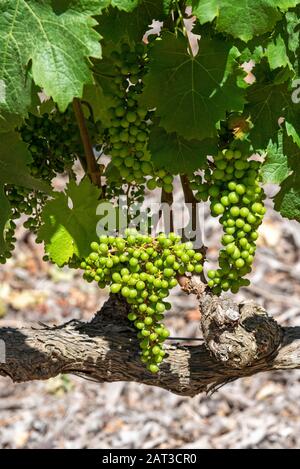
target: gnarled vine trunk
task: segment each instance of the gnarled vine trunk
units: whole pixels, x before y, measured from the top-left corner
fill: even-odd
[[[135,332],[127,321],[128,306],[117,297],[110,298],[90,323],[86,323],[74,320],[62,325],[51,327],[40,325],[36,327],[18,329],[8,328],[0,328],[0,340],[4,340],[6,352],[5,363],[0,363],[0,375],[10,376],[13,381],[20,382],[38,379],[47,379],[61,373],[72,373],[91,378],[99,382],[132,381],[160,387],[181,395],[193,396],[201,392],[206,392],[235,379],[264,371],[292,368],[300,368],[300,327],[290,328],[282,328],[260,307],[252,303],[237,305],[230,300],[217,298],[203,293],[201,285],[190,285],[185,287],[198,294],[202,316],[202,324],[204,343],[196,346],[170,345],[166,347],[167,355],[157,375],[150,374],[140,362],[138,345]]]

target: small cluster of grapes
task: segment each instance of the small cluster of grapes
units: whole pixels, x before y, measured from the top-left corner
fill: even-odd
[[[14,243],[16,242],[16,238],[14,236],[16,225],[13,220],[9,220],[6,225],[3,233],[5,242],[5,248],[2,255],[1,253],[0,256],[0,264],[4,264],[5,263],[7,259],[12,257],[12,252],[14,248]]]
[[[249,285],[249,280],[241,278],[251,271],[258,237],[257,229],[261,223],[266,210],[263,204],[265,197],[264,192],[260,185],[260,180],[259,170],[261,162],[253,160],[248,161],[248,156],[237,150],[228,149],[219,152],[214,158],[214,167],[205,174],[206,183],[198,186],[198,198],[204,200],[210,199],[212,216],[221,216],[220,221],[224,230],[222,241],[223,248],[219,255],[219,270],[208,270],[209,284],[214,294],[218,294],[222,291],[230,290],[235,294],[241,286]]]
[[[194,196],[195,197],[197,201],[201,201],[205,202],[207,201],[209,197],[208,190],[208,185],[200,174],[194,174],[189,180],[189,185],[192,190],[195,191]],[[206,176],[210,177],[210,174]]]
[[[149,190],[153,190],[158,187],[163,188],[166,193],[171,193],[173,190],[173,175],[167,172],[168,171],[163,168],[161,168],[154,172],[154,173],[152,178],[147,181],[147,187]]]
[[[20,129],[20,133],[22,140],[28,144],[28,148],[32,157],[32,161],[29,166],[32,175],[39,178],[50,182],[56,175],[62,173],[66,170],[72,168],[76,156],[82,152],[81,142],[79,133],[75,118],[71,107],[69,107],[63,114],[56,110],[50,114],[46,113],[41,116],[30,114],[28,118]]]
[[[115,68],[115,78],[112,86],[116,102],[114,107],[110,109],[111,117],[111,125],[107,132],[106,147],[104,151],[111,155],[113,164],[118,170],[121,180],[127,183],[140,185],[145,184],[147,175],[153,177],[148,183],[148,188],[163,187],[166,192],[171,192],[173,188],[172,184],[173,176],[164,169],[157,170],[154,166],[147,148],[149,133],[150,120],[152,112],[139,106],[138,98],[143,89],[143,77],[146,70],[147,57],[144,44],[137,44],[133,50],[124,42],[121,47],[121,53],[113,51],[111,55]],[[108,175],[108,183],[111,180]]]
[[[202,254],[192,249],[192,243],[181,243],[179,236],[174,233],[167,235],[161,233],[155,239],[128,229],[123,237],[101,236],[99,242],[92,242],[91,247],[92,251],[89,255],[81,264],[81,268],[85,270],[84,277],[87,281],[96,281],[101,289],[109,284],[111,293],[119,294],[126,299],[131,306],[131,311],[128,316],[129,320],[133,322],[138,332],[138,337],[141,350],[141,361],[146,364],[148,370],[153,373],[157,372],[165,354],[162,344],[169,335],[168,331],[162,323],[164,310],[170,309],[171,305],[164,300],[169,296],[169,291],[177,285],[176,275],[182,275],[188,272],[201,273],[203,269],[202,262]]]
[[[22,126],[19,130],[22,140],[28,144],[28,148],[31,155],[31,161],[28,165],[32,176],[49,182],[58,174],[72,168],[76,155],[80,150],[80,139],[76,123],[70,107],[64,114],[57,111],[50,114],[45,113],[41,116],[30,114]],[[40,221],[40,212],[47,198],[42,192],[30,190],[21,186],[11,185],[7,185],[5,191],[13,212],[13,219],[19,218],[24,213],[30,217],[24,224],[25,227],[34,231],[38,228]]]
[[[23,141],[28,145],[28,149],[31,155],[31,160],[28,166],[32,176],[50,183],[55,176],[67,170],[71,171],[76,156],[82,152],[80,136],[74,115],[70,106],[65,113],[60,113],[57,109],[49,114],[46,113],[41,116],[30,114],[18,131]],[[9,201],[12,212],[12,220],[19,218],[23,214],[27,215],[28,219],[24,222],[24,227],[36,232],[41,222],[41,211],[48,197],[43,193],[20,186],[10,184],[5,186],[5,193]],[[10,240],[14,238],[10,228],[5,235],[5,239],[9,248],[6,253],[2,255],[1,260],[10,256],[7,256],[13,248],[13,244]],[[10,222],[10,226],[15,225]]]

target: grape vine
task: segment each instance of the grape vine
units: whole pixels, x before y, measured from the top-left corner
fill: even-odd
[[[45,247],[45,258],[58,265],[84,269],[84,278],[126,300],[131,309],[128,318],[138,331],[142,360],[150,371],[156,373],[164,354],[162,344],[168,333],[163,323],[164,313],[170,306],[166,298],[181,276],[200,275],[208,294],[236,293],[250,283],[247,277],[253,267],[259,228],[266,213],[264,184],[269,182],[281,186],[274,199],[274,208],[286,218],[300,220],[299,162],[300,146],[300,119],[297,83],[299,76],[299,36],[296,26],[299,15],[300,0],[289,2],[268,1],[254,0],[250,6],[228,8],[222,4],[208,12],[204,1],[132,2],[120,0],[113,5],[89,0],[82,2],[48,2],[44,8],[34,1],[29,9],[8,0],[1,7],[0,47],[6,52],[0,61],[0,263],[10,258],[16,241],[16,220],[20,219]],[[211,216],[218,218],[222,231],[217,268],[203,270],[205,246],[195,251],[189,238],[199,218],[198,204],[208,201]],[[170,210],[170,225],[175,225],[179,218],[172,201],[183,200],[191,206],[192,230],[186,235],[182,226],[169,229],[182,234],[150,234],[150,227],[143,236],[141,225],[150,219],[149,211],[143,212],[146,202],[157,202],[156,195]],[[105,217],[98,208],[101,203],[112,203],[112,214],[121,213],[121,198],[127,201],[127,227],[135,226],[141,233],[128,231],[124,237],[117,221],[107,235],[97,239],[98,225]],[[55,177],[63,175],[63,188],[57,191]],[[155,206],[157,219],[162,220],[162,207]],[[46,104],[40,101],[41,92],[50,98]],[[153,18],[160,27],[149,30]],[[47,186],[55,189],[49,195]]]

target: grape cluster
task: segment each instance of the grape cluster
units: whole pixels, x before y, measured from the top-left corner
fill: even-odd
[[[141,361],[146,364],[148,370],[153,373],[157,372],[165,354],[162,344],[169,335],[168,331],[161,322],[164,317],[164,311],[170,309],[171,305],[166,300],[170,290],[177,285],[176,276],[188,272],[201,273],[203,269],[202,262],[202,254],[194,251],[191,243],[181,243],[178,235],[171,233],[167,236],[163,232],[154,238],[138,233],[134,230],[127,229],[124,237],[101,236],[98,242],[92,242],[91,247],[92,251],[89,255],[81,264],[81,268],[85,270],[84,277],[87,281],[96,281],[101,289],[109,284],[111,293],[118,294],[124,297],[131,307],[128,319],[133,322],[138,332],[138,336],[141,352]]]
[[[248,161],[248,156],[237,150],[228,149],[219,152],[214,158],[214,165],[212,169],[206,171],[205,176],[206,183],[198,186],[198,198],[204,200],[210,197],[211,212],[213,216],[220,216],[220,222],[223,227],[222,245],[224,246],[219,255],[219,270],[208,270],[209,284],[214,294],[218,294],[222,291],[230,290],[235,294],[240,287],[248,285],[250,280],[242,278],[250,272],[254,257],[258,236],[257,229],[261,223],[266,210],[263,203],[265,196],[264,192],[260,185],[260,179],[259,170],[261,162],[253,160]]]
[[[28,118],[20,129],[20,133],[22,140],[28,144],[28,148],[32,157],[32,161],[29,166],[32,175],[36,177],[50,182],[56,175],[72,168],[76,156],[82,152],[81,142],[79,133],[75,118],[71,106],[63,114],[56,110],[50,114],[46,113],[41,116],[30,114]]]
[[[121,53],[114,51],[110,54],[115,68],[115,75],[112,87],[116,105],[110,109],[111,125],[107,132],[106,144],[103,152],[111,155],[113,164],[118,169],[120,180],[130,184],[145,184],[147,176],[153,176],[148,183],[148,188],[152,190],[157,187],[163,187],[167,193],[172,191],[173,176],[165,169],[158,169],[154,167],[150,154],[147,148],[151,123],[150,119],[153,112],[139,106],[139,97],[143,89],[143,78],[146,71],[147,57],[144,44],[137,44],[133,50],[127,43],[122,43],[121,48]],[[108,174],[108,183],[110,179]]]
[[[76,155],[81,151],[79,134],[74,117],[70,107],[64,114],[57,111],[50,114],[45,113],[41,116],[30,114],[22,126],[19,130],[22,140],[28,144],[28,149],[31,155],[31,160],[28,166],[32,176],[50,182],[56,175],[72,168]],[[19,218],[22,213],[30,216],[23,226],[34,231],[39,227],[41,210],[47,198],[42,192],[28,189],[23,187],[9,184],[5,187],[5,191],[13,212],[13,219]]]
[[[204,181],[202,176],[199,174],[194,174],[189,180],[189,185],[192,190],[196,192],[195,193],[194,195],[197,201],[202,201],[206,202],[207,201],[209,197],[208,190],[208,183]],[[210,177],[210,174],[206,176]]]
[[[169,173],[166,169],[162,168],[161,168],[159,169],[158,169],[152,173],[152,178],[147,181],[147,187],[149,190],[153,190],[157,187],[163,188],[166,193],[171,193],[173,190],[173,175]]]
[[[9,220],[6,224],[3,235],[4,237],[5,246],[4,250],[2,254],[0,254],[0,264],[4,264],[8,258],[12,257],[11,251],[12,252],[14,248],[14,243],[16,242],[16,238],[14,236],[16,226],[13,220]]]
[[[72,168],[76,156],[82,152],[80,136],[74,115],[70,106],[63,114],[56,110],[49,114],[46,113],[41,116],[30,114],[23,124],[18,130],[23,141],[28,145],[28,149],[31,155],[31,160],[28,165],[31,175],[36,178],[49,182],[57,175],[66,171],[72,172]],[[12,212],[12,220],[19,218],[23,214],[27,215],[28,219],[24,222],[24,227],[36,232],[41,222],[41,211],[48,197],[43,192],[29,189],[18,185],[8,184],[5,187],[5,194],[9,201]],[[13,232],[15,224],[10,222],[9,229],[6,233],[6,237],[8,249],[1,257],[0,261],[4,262],[13,248]],[[91,131],[95,127],[91,121],[88,121]],[[94,132],[96,135],[96,128]]]

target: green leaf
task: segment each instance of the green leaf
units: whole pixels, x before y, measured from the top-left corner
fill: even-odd
[[[278,143],[274,143],[270,140],[267,148],[267,152],[266,159],[262,167],[261,172],[262,177],[264,183],[271,183],[280,184],[288,177],[291,172],[291,169],[288,162],[288,156],[284,153],[283,142],[283,134],[281,130],[278,134]]]
[[[272,82],[268,83],[258,83],[249,87],[247,91],[247,99],[248,103],[245,107],[245,113],[250,115],[253,126],[250,133],[251,142],[255,150],[260,149],[265,149],[270,139],[274,139],[279,129],[278,118],[286,116],[286,110],[292,105],[291,94],[286,83],[277,85]]]
[[[47,203],[44,208],[42,215],[43,224],[38,233],[38,239],[45,242],[45,251],[49,256],[52,261],[61,266],[68,262],[74,255],[81,257],[87,256],[90,251],[90,244],[96,237],[96,228],[99,218],[96,214],[96,210],[99,203],[99,189],[90,183],[89,179],[85,179],[78,185],[72,180],[68,185],[65,193],[56,193],[55,198]]]
[[[289,170],[289,176],[282,182],[278,180],[273,182],[281,182],[280,191],[274,199],[275,205],[275,209],[280,212],[282,216],[300,221],[300,149],[298,145],[299,141],[299,136],[291,126],[287,124],[283,128],[281,132],[283,137],[281,141],[282,155],[278,155],[278,161],[283,158],[282,154],[286,159],[281,169],[284,171],[281,174],[282,178],[287,175],[287,170]]]
[[[118,8],[119,10],[123,10],[127,12],[130,12],[136,8],[139,2],[139,0],[111,0],[111,5],[114,7]]]
[[[177,134],[175,133],[166,133],[161,127],[153,127],[151,130],[149,142],[149,148],[152,160],[156,167],[161,167],[168,168],[169,171],[174,174],[189,174],[196,170],[205,168],[207,160],[207,156],[214,154],[217,150],[217,142],[213,139],[206,139],[201,141],[195,140],[186,140]]]
[[[153,20],[162,20],[165,16],[162,0],[140,0],[138,6],[130,14],[123,11],[120,11],[116,8],[110,8],[97,18],[99,24],[97,29],[103,37],[106,42],[111,41],[115,43],[119,42],[123,37],[129,41],[141,41],[145,33],[148,29]]]
[[[88,57],[101,57],[100,35],[92,28],[97,24],[91,15],[101,13],[101,2],[82,0],[68,2],[70,6],[59,15],[54,11],[49,1],[1,0],[0,5],[0,48],[2,52],[0,58],[0,80],[2,91],[2,102],[0,102],[0,112],[5,111],[25,115],[30,102],[31,79],[28,70],[30,65],[33,79],[58,105],[63,112],[75,96],[82,96],[83,84],[92,82],[92,74],[89,67]]]
[[[268,44],[266,51],[266,56],[268,60],[271,71],[277,68],[284,67],[288,66],[288,67],[292,68],[287,52],[285,43],[280,34],[276,39]]]
[[[300,136],[299,134],[291,123],[287,122],[285,122],[286,129],[287,133],[288,136],[292,138],[294,144],[296,144],[300,149]]]
[[[239,0],[238,2],[235,0],[190,0],[189,2],[193,8],[193,12],[202,24],[216,20],[216,30],[229,34],[246,42],[257,35],[261,35],[273,29],[277,21],[281,19],[281,12],[293,7],[300,3],[299,0]]]
[[[117,97],[116,97],[111,94],[105,94],[102,88],[98,82],[94,85],[85,85],[83,95],[83,100],[87,101],[93,109],[93,113],[95,121],[100,120],[102,124],[106,127],[110,127],[111,123],[111,115],[108,111],[108,109],[115,106]]]
[[[292,97],[291,99],[291,104],[287,111],[285,120],[285,124],[287,132],[287,133],[292,139],[294,143],[300,147],[300,102],[296,103],[294,103]],[[299,89],[300,82],[299,80],[298,87]]]
[[[20,139],[16,132],[1,133],[0,144],[0,224],[0,254],[5,248],[5,243],[3,233],[5,225],[11,214],[10,205],[5,195],[4,188],[5,184],[13,184],[32,189],[40,190],[49,194],[51,191],[48,185],[42,181],[36,179],[31,176],[27,165],[30,161],[30,155],[28,152],[27,147]]]
[[[274,200],[275,204],[275,210],[281,213],[282,216],[292,220],[296,220],[300,222],[300,176],[298,171],[289,176],[283,183],[280,191],[276,196]]]
[[[286,21],[286,32],[288,47],[291,52],[296,53],[299,49],[299,41],[300,37],[299,26],[299,16],[296,11],[291,11],[286,13],[285,17]]]
[[[184,37],[177,37],[168,31],[162,35],[162,39],[155,42],[150,51],[150,58],[149,71],[145,79],[145,87],[141,97],[141,102],[148,108],[155,107],[157,116],[161,118],[160,125],[170,132],[176,132],[185,138],[201,140],[216,135],[216,123],[220,120],[225,118],[226,112],[243,110],[244,101],[244,91],[236,86],[236,77],[232,75],[224,80],[225,73],[228,77],[228,60],[232,60],[230,53],[231,45],[216,38],[202,38],[199,45],[200,49],[196,57],[191,56],[187,51],[187,43]]]

